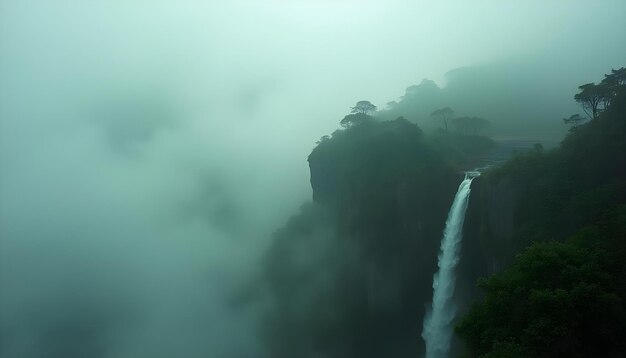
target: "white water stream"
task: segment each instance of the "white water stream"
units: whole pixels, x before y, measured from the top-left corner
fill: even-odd
[[[455,269],[459,258],[461,242],[463,234],[463,225],[470,195],[470,188],[472,180],[480,174],[476,172],[467,172],[464,179],[458,189],[448,215],[441,243],[438,259],[438,270],[433,277],[433,297],[431,309],[427,311],[424,321],[422,334],[426,347],[426,358],[448,358],[453,331],[452,322],[456,314],[456,308],[452,301],[456,278]]]

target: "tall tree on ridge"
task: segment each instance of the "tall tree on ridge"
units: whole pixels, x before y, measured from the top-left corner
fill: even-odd
[[[454,114],[454,112],[450,107],[446,107],[444,108],[438,109],[432,112],[431,115],[432,118],[442,123],[446,132],[448,131],[448,125],[449,121],[453,118]]]

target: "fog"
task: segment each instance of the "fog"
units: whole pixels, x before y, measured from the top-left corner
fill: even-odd
[[[274,232],[311,197],[306,157],[320,137],[333,131],[355,101],[367,99],[380,106],[402,95],[405,88],[429,77],[445,88],[448,71],[462,67],[505,66],[546,82],[548,73],[554,98],[570,102],[577,85],[595,80],[610,68],[624,65],[626,50],[620,44],[626,31],[626,4],[620,1],[478,2],[340,1],[138,1],[64,1],[6,0],[0,1],[0,357],[264,357],[256,326],[265,303],[241,304],[242,297],[258,273],[260,260]],[[558,122],[577,107],[541,111]]]

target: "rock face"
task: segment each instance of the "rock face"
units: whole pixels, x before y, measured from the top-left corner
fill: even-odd
[[[340,172],[339,159],[332,150],[328,150],[323,147],[319,147],[314,150],[316,151],[309,156],[310,182],[313,193],[313,201],[319,203],[331,201],[337,196],[337,187],[339,183],[339,178],[338,176]]]
[[[513,234],[513,229],[516,198],[518,194],[517,187],[512,178],[507,177],[494,184],[487,182],[488,186],[484,188],[483,202],[487,205],[486,212],[488,225],[486,229],[490,232],[487,235],[498,238],[498,241],[502,241],[509,242]]]
[[[520,191],[520,183],[509,177],[505,177],[497,181],[492,180],[488,176],[475,179],[472,188],[472,196],[469,201],[464,230],[464,235],[458,269],[458,276],[455,301],[459,304],[461,313],[469,307],[469,302],[474,301],[480,296],[480,292],[476,287],[476,280],[480,277],[488,276],[500,270],[508,261],[512,255],[511,249],[514,235],[515,211]]]
[[[420,336],[426,303],[431,299],[433,274],[436,269],[438,249],[447,213],[463,174],[449,167],[441,154],[426,143],[419,128],[404,119],[386,122],[367,122],[334,134],[332,138],[323,140],[309,157],[314,202],[309,204],[282,229],[276,233],[275,242],[265,263],[264,272],[269,292],[275,305],[268,318],[269,325],[264,329],[273,357],[352,357],[419,356],[424,352]]]
[[[458,186],[464,178],[464,172],[458,169],[461,161],[467,161],[471,156],[491,148],[492,140],[482,137],[464,137],[440,133],[425,139],[419,127],[403,119],[380,122],[369,117],[321,140],[309,157],[313,202],[308,204],[281,229],[277,231],[262,270],[267,295],[272,303],[263,331],[272,357],[347,357],[423,356],[424,349],[421,333],[426,306],[432,298],[432,284],[446,218]],[[460,298],[476,298],[474,284],[477,277],[485,272],[488,261],[477,228],[474,235],[461,245],[468,256],[458,280],[463,280]],[[498,226],[497,234],[505,235],[510,228],[506,217],[493,217]],[[496,206],[502,204],[494,198],[509,194],[506,184],[488,195]],[[468,224],[481,228],[483,204],[474,209],[474,220]],[[507,214],[505,207],[495,207],[483,212]]]
[[[337,289],[347,295],[357,292],[365,298],[359,303],[349,303],[367,323],[361,322],[360,331],[342,332],[344,339],[359,341],[365,333],[379,338],[368,342],[356,354],[360,356],[386,356],[402,341],[406,354],[419,355],[423,353],[419,336],[426,303],[430,301],[432,293],[432,276],[436,269],[439,246],[446,217],[458,185],[463,178],[463,173],[450,167],[444,153],[431,144],[427,144],[418,128],[408,122],[400,120],[380,123],[369,123],[338,133],[318,146],[309,157],[314,203],[330,216],[333,240],[350,243],[349,257],[354,257],[353,276],[358,284],[350,292]],[[521,246],[520,239],[519,213],[529,201],[523,197],[532,181],[531,177],[522,173],[504,170],[479,177],[473,183],[465,224],[454,300],[461,314],[467,311],[469,303],[479,298],[481,293],[476,287],[476,280],[500,270],[509,264]],[[462,351],[458,341],[453,341],[452,355]],[[338,304],[333,309],[342,310],[346,308]],[[326,249],[334,250],[331,243]]]
[[[470,217],[466,232],[469,237],[476,237],[471,246],[478,246],[483,253],[489,268],[487,272],[491,274],[508,261],[513,254],[516,212],[522,185],[520,181],[509,175],[495,180],[489,177],[481,178],[475,182],[475,193],[468,212]]]

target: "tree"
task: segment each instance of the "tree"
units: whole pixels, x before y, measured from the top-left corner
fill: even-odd
[[[612,69],[610,74],[605,74],[605,78],[600,82],[599,86],[600,86],[599,90],[605,94],[602,100],[602,103],[605,110],[610,105],[613,98],[618,95],[618,92],[622,90],[626,84],[626,68],[623,67],[617,70]]]
[[[601,110],[606,110],[610,105],[612,100],[621,92],[624,91],[626,83],[626,68],[623,67],[617,70],[612,69],[610,74],[605,74],[605,78],[598,84],[593,83],[589,83],[579,86],[580,92],[574,96],[575,101],[581,104],[585,113],[592,119],[596,119]]]
[[[583,122],[585,121],[585,118],[584,118],[578,114],[574,114],[567,118],[563,118],[564,123],[572,126],[571,129],[575,128]]]
[[[593,83],[588,83],[577,87],[580,89],[580,93],[576,94],[574,97],[575,101],[581,104],[582,107],[585,112],[592,119],[596,119],[601,109],[600,106],[602,103],[606,103],[607,97],[609,94],[607,90],[607,86],[603,85],[597,85]]]
[[[377,110],[377,107],[370,102],[368,101],[363,100],[358,102],[357,102],[355,106],[351,108],[351,113],[354,114],[363,114],[367,115],[371,114]]]
[[[340,125],[345,128],[349,128],[363,123],[365,122],[373,119],[374,118],[364,113],[354,113],[356,114],[351,114],[347,115],[340,121]]]
[[[446,107],[444,108],[438,109],[432,112],[431,115],[432,118],[442,123],[446,132],[448,131],[448,125],[449,121],[453,118],[454,114],[454,112],[450,107]]]
[[[606,74],[604,79],[603,82],[607,82],[611,83],[616,87],[622,86],[626,85],[626,68],[622,66],[622,68],[616,70],[612,69],[610,74]]]
[[[484,301],[473,306],[456,328],[456,332],[462,336],[477,356],[486,357],[567,357],[610,356],[621,349],[625,318],[622,304],[615,288],[615,281],[607,270],[610,266],[606,252],[577,240],[578,241],[534,243],[518,256],[512,267],[486,279],[480,279],[478,284],[485,292]],[[503,355],[507,351],[512,355]]]
[[[612,68],[611,75],[617,82],[618,86],[622,86],[626,85],[626,67],[622,67],[617,70],[613,69]]]

